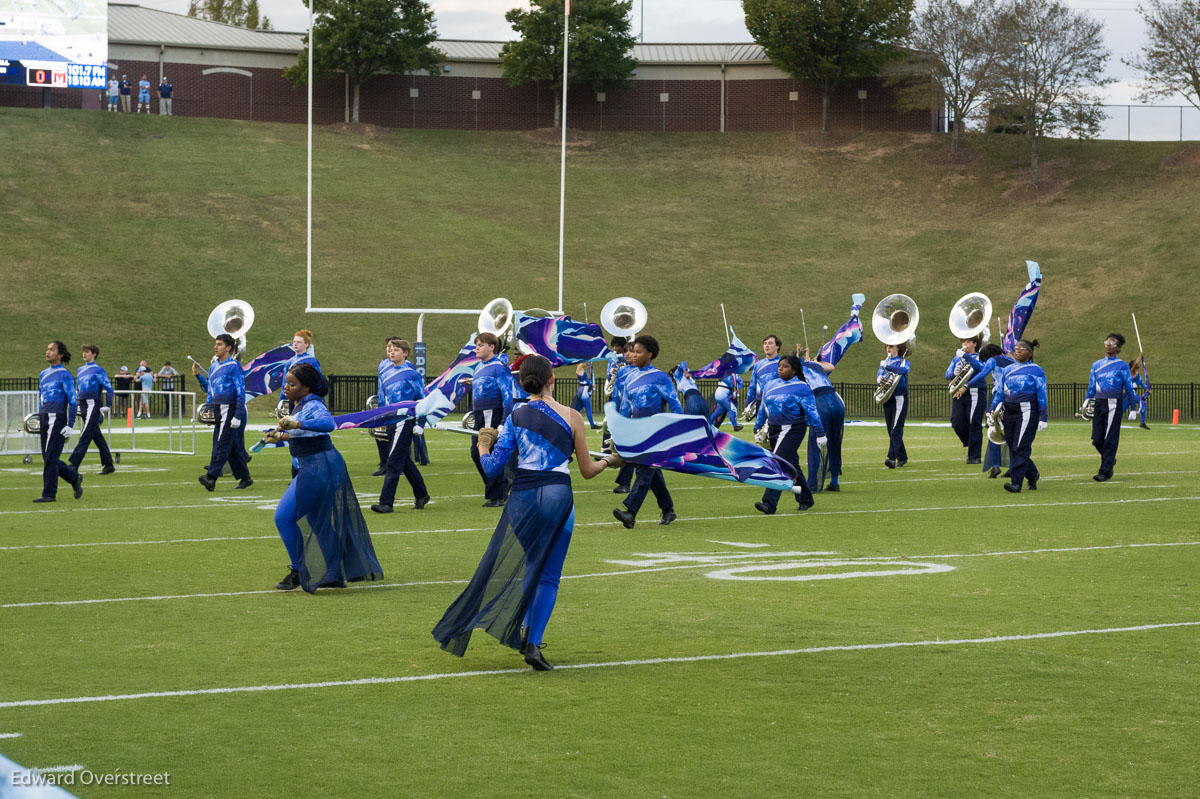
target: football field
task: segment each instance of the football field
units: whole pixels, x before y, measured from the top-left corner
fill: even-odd
[[[667,473],[679,520],[662,527],[651,495],[632,531],[613,520],[612,471],[586,482],[575,471],[576,526],[544,652],[556,671],[534,674],[517,654],[478,631],[462,660],[441,651],[429,632],[470,577],[500,514],[485,507],[465,436],[430,431],[429,506],[415,512],[404,480],[393,515],[371,513],[380,484],[373,441],[357,431],[337,432],[386,580],[313,594],[273,590],[289,564],[271,517],[290,475],[286,450],[264,450],[250,463],[255,485],[241,492],[225,477],[210,494],[196,480],[207,457],[127,454],[115,474],[101,477],[94,449],[85,462],[82,500],[61,482],[57,504],[32,505],[41,488],[41,460],[0,459],[0,753],[26,767],[45,769],[78,796],[168,795],[181,797],[392,796],[696,797],[701,796],[1197,796],[1200,788],[1200,428],[1125,425],[1113,481],[1093,482],[1098,460],[1083,422],[1054,421],[1033,445],[1042,478],[1037,491],[1012,495],[971,465],[949,426],[909,421],[907,467],[884,469],[887,438],[882,425],[847,425],[842,491],[817,494],[815,508],[763,516],[754,510],[759,488]],[[83,784],[82,775],[170,773],[169,788]]]

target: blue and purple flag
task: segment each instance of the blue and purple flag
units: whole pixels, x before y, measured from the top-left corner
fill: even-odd
[[[245,396],[247,400],[279,391],[284,383],[286,362],[296,354],[291,345],[287,344],[274,348],[258,356],[243,367],[245,386]]]
[[[1008,324],[1008,329],[1002,340],[1002,348],[1005,354],[1011,354],[1015,348],[1016,344],[1023,336],[1026,327],[1036,304],[1039,295],[1042,278],[1040,267],[1037,262],[1027,260],[1026,263],[1029,280],[1012,307]]]
[[[680,401],[686,415],[693,415],[708,416],[708,403],[702,396],[695,381],[690,375],[686,361],[682,361],[676,368],[673,373]]]
[[[716,430],[705,417],[666,413],[640,418],[630,418],[619,415],[611,402],[605,406],[605,415],[616,451],[627,461],[677,472],[721,479],[788,492],[794,487],[797,475],[793,467],[779,456],[750,442]]]
[[[690,376],[697,379],[704,378],[711,378],[720,379],[732,374],[741,374],[752,368],[756,360],[755,354],[741,342],[731,328],[731,343],[727,351],[718,358],[700,369],[690,371]]]
[[[415,416],[419,401],[406,401],[342,415],[334,416],[335,429],[371,428],[393,424]]]
[[[851,345],[861,340],[863,335],[863,327],[859,319],[859,315],[865,296],[861,294],[854,294],[850,317],[847,322],[842,325],[830,340],[823,345],[816,360],[836,366]]]
[[[527,351],[548,358],[552,367],[607,359],[612,354],[605,341],[600,325],[581,322],[568,316],[556,317],[533,317],[518,313],[515,323],[516,339],[525,345]]]
[[[430,393],[437,391],[450,401],[452,406],[461,398],[461,394],[465,392],[465,386],[461,385],[461,380],[472,375],[480,361],[475,353],[475,344],[476,334],[472,334],[469,340],[462,348],[449,367],[437,378],[426,386],[426,390]]]

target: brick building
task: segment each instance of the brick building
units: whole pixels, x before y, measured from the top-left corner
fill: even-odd
[[[775,69],[756,44],[636,44],[633,54],[639,65],[627,90],[597,94],[583,87],[572,89],[568,98],[568,126],[590,130],[729,131],[796,131],[820,129],[820,91]],[[283,69],[295,64],[303,43],[302,34],[252,31],[135,5],[109,3],[109,74],[127,74],[134,82],[145,73],[156,86],[164,74],[174,86],[174,115],[301,123],[306,120],[306,90],[293,86],[282,77]],[[389,127],[501,130],[551,127],[555,99],[547,82],[511,88],[502,77],[499,55],[502,42],[442,40],[437,45],[447,56],[441,75],[376,75],[361,86],[360,121]],[[830,129],[837,131],[883,130],[928,131],[940,129],[938,110],[902,113],[895,111],[893,93],[877,78],[848,84],[833,97]],[[314,88],[314,123],[327,125],[349,119],[349,86],[344,76],[322,80]],[[56,88],[50,96],[54,107],[102,109],[102,91]],[[41,88],[0,86],[0,105],[26,107],[42,106]]]

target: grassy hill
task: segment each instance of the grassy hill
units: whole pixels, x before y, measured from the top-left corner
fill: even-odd
[[[1156,381],[1193,381],[1195,355],[1171,345],[1198,339],[1200,167],[1177,167],[1179,143],[1048,142],[1043,196],[1030,196],[1023,139],[995,136],[969,141],[970,157],[947,162],[943,137],[874,133],[822,143],[781,134],[613,134],[569,155],[565,310],[580,317],[586,301],[593,321],[606,300],[625,293],[645,301],[663,350],[659,365],[707,361],[725,348],[718,303],[748,345],[775,331],[789,343],[803,340],[799,309],[804,308],[812,346],[844,321],[853,290],[866,293],[868,311],[886,293],[911,294],[923,311],[913,369],[917,380],[939,379],[957,344],[945,326],[950,304],[967,291],[984,290],[1003,316],[1025,281],[1024,258],[1039,260],[1047,278],[1028,334],[1042,341],[1038,355],[1052,381],[1083,380],[1112,328],[1133,337],[1128,313],[1137,312]],[[205,317],[218,302],[235,296],[250,301],[258,313],[249,348],[255,353],[286,340],[300,326],[313,329],[318,355],[329,371],[371,373],[388,334],[415,336],[415,317],[305,314],[305,129],[297,126],[82,112],[0,109],[10,157],[0,160],[2,311],[10,341],[0,352],[0,376],[35,374],[49,339],[100,343],[105,366],[209,357]],[[516,133],[399,130],[380,138],[320,130],[314,132],[314,306],[476,307],[501,294],[520,308],[556,304],[559,152]],[[474,328],[469,317],[431,317],[424,324],[433,368],[441,368]],[[838,373],[848,380],[870,380],[882,348],[869,333]]]

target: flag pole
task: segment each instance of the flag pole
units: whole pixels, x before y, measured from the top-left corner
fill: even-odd
[[[558,296],[557,313],[561,315],[563,311],[564,238],[565,230],[565,177],[567,142],[567,129],[566,118],[567,114],[568,66],[570,0],[565,0],[563,56],[562,87],[562,104],[560,122],[562,130],[560,180],[560,212],[558,262]]]

